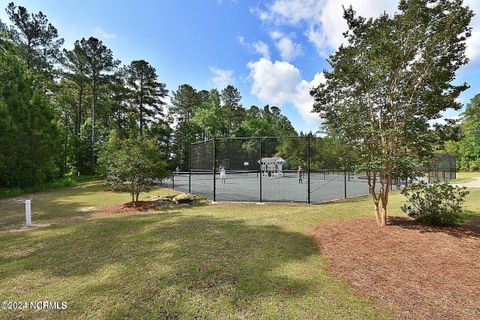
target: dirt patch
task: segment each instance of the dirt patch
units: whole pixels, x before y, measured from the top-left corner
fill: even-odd
[[[330,258],[332,272],[345,278],[359,291],[377,299],[391,307],[394,311],[395,318],[402,319],[480,319],[480,231],[478,225],[455,228],[438,228],[423,226],[407,218],[390,218],[388,227],[378,228],[372,218],[335,221],[320,226],[315,232],[315,238],[322,254]]]
[[[88,206],[84,207],[81,207],[76,210],[78,212],[86,213],[95,211],[97,209],[93,206]]]
[[[139,201],[135,203],[134,202],[130,202],[123,204],[106,207],[103,211],[107,214],[114,214],[130,212],[143,212],[145,211],[168,207],[172,205],[172,203],[168,201],[156,200],[152,201]]]

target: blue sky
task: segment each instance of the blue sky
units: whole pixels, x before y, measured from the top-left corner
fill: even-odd
[[[244,106],[269,104],[280,106],[298,130],[316,130],[320,122],[316,115],[309,113],[312,102],[307,90],[322,79],[322,70],[327,67],[325,58],[339,46],[345,26],[342,17],[342,5],[353,5],[362,16],[376,16],[385,10],[390,13],[395,12],[396,0],[272,0],[268,1],[212,0],[117,1],[107,0],[60,1],[48,0],[15,1],[30,11],[43,11],[57,28],[65,41],[65,47],[71,48],[75,40],[85,37],[96,36],[112,49],[116,57],[126,64],[135,59],[145,59],[155,66],[161,81],[166,83],[169,90],[173,92],[180,84],[188,83],[198,89],[223,88],[228,82],[238,87],[242,94]],[[474,95],[480,92],[480,17],[476,16],[472,24],[474,31],[468,45],[467,54],[472,62],[460,70],[457,81],[470,83],[471,88],[461,96],[461,102],[467,102]],[[480,13],[480,0],[465,0],[467,4]],[[3,6],[0,16],[3,22],[7,21]],[[447,116],[457,116],[456,112],[447,112]]]

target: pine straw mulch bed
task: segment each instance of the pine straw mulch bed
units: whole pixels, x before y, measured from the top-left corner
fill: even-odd
[[[408,218],[390,217],[388,227],[378,229],[373,218],[367,218],[329,222],[318,227],[314,236],[321,252],[331,260],[331,269],[333,273],[345,278],[354,287],[362,293],[375,298],[393,309],[395,318],[402,319],[480,319],[480,229],[478,224],[455,228],[437,228],[420,225]]]

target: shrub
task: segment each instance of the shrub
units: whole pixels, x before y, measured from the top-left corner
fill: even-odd
[[[73,179],[70,177],[62,177],[62,178],[55,180],[47,185],[48,188],[59,188],[73,186],[75,183],[74,179]]]
[[[470,162],[470,168],[469,166],[470,171],[480,171],[480,159],[475,160]]]
[[[10,189],[4,188],[0,188],[0,199],[5,198],[15,197],[20,195],[24,193],[24,191],[20,188],[16,187],[18,188],[8,188]]]
[[[155,179],[160,179],[168,176],[165,162],[162,161],[162,155],[154,140],[138,137],[133,137],[125,139],[120,139],[115,132],[112,132],[108,141],[105,145],[104,149],[101,150],[99,159],[100,169],[103,173],[110,187],[115,190],[126,190],[131,194],[132,202],[138,202],[139,194],[151,190],[154,184]]]
[[[419,182],[411,185],[401,192],[407,197],[407,202],[400,208],[407,214],[418,222],[438,226],[452,226],[462,222],[462,205],[468,192],[465,187],[457,187],[444,182],[437,182],[432,184],[428,184],[424,182]]]

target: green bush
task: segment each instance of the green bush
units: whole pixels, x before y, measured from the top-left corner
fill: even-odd
[[[20,195],[24,193],[24,191],[20,188],[16,187],[18,188],[0,188],[0,199],[5,198],[15,197]]]
[[[62,177],[62,178],[55,180],[47,185],[48,188],[59,188],[64,187],[73,186],[75,183],[74,179],[71,177]]]
[[[470,171],[480,171],[480,159],[476,159],[478,160],[472,161],[470,163],[470,168],[469,166]]]
[[[166,164],[162,159],[162,155],[154,139],[150,140],[142,137],[131,137],[126,139],[122,139],[113,131],[103,149],[101,150],[99,158],[99,169],[104,175],[107,182],[113,190],[128,190],[132,197],[132,202],[138,202],[139,194],[151,190],[155,183],[155,179],[161,179],[166,177],[170,174],[166,169]]]
[[[462,222],[462,205],[468,192],[465,187],[456,187],[444,182],[437,182],[432,184],[428,184],[424,182],[419,182],[411,185],[401,192],[407,197],[407,202],[400,208],[407,214],[418,222],[438,226],[452,226]]]

